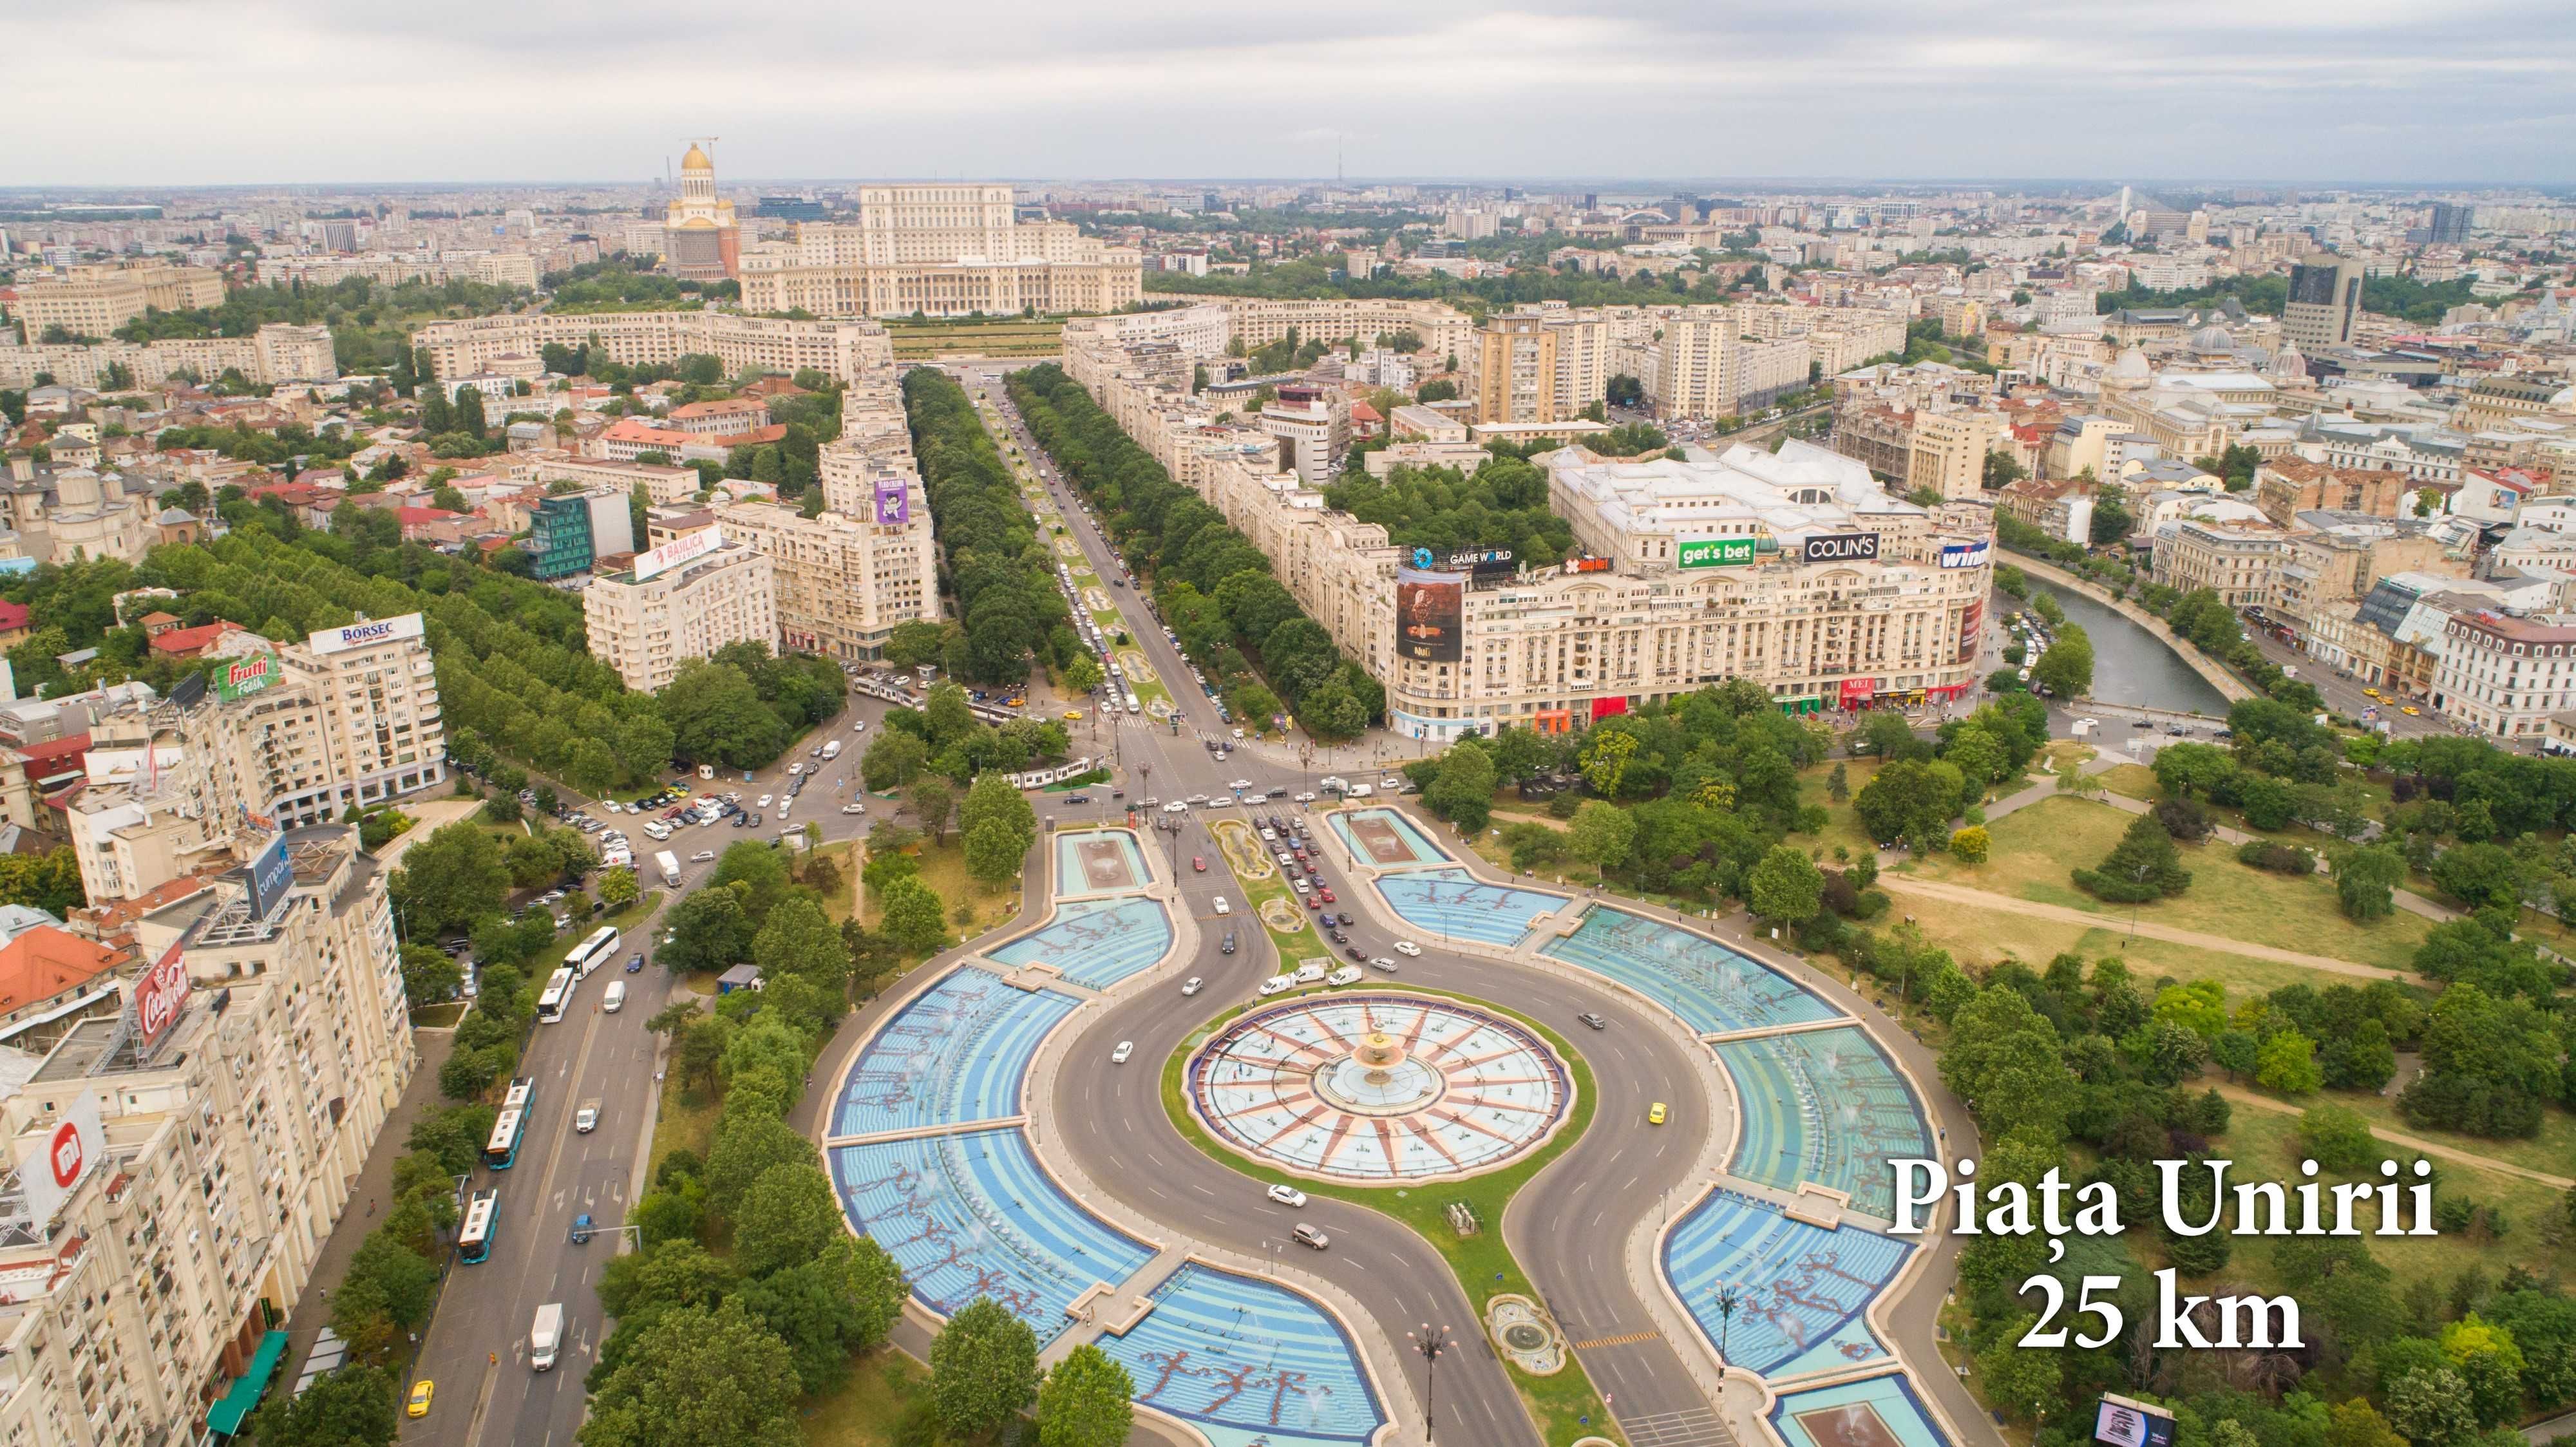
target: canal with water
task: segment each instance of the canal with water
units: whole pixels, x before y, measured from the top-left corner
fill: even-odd
[[[2034,595],[2044,591],[2058,600],[2068,620],[2085,628],[2096,657],[2091,696],[2101,702],[2188,711],[2223,718],[2230,707],[2226,699],[2169,646],[2111,607],[2079,593],[2055,585],[2034,575],[2028,581]],[[1996,606],[2008,610],[2021,606],[2007,595],[1997,594]]]

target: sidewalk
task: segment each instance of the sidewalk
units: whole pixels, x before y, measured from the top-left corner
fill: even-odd
[[[392,1195],[391,1174],[413,1127],[424,1112],[445,1105],[438,1089],[438,1076],[454,1045],[453,1030],[415,1031],[418,1060],[409,1083],[352,1184],[347,1206],[323,1245],[307,1288],[288,1319],[289,1349],[277,1379],[290,1384],[320,1329],[331,1321],[328,1292],[340,1284],[361,1241],[377,1223]]]

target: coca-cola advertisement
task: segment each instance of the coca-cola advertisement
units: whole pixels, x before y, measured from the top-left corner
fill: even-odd
[[[136,1016],[136,1030],[144,1050],[148,1052],[179,1018],[191,988],[179,944],[174,942],[168,950],[135,984],[132,997]]]

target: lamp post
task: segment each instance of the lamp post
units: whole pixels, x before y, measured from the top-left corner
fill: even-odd
[[[1715,1301],[1715,1305],[1721,1319],[1720,1355],[1722,1360],[1729,1360],[1727,1349],[1728,1333],[1732,1317],[1743,1303],[1744,1297],[1738,1288],[1730,1284],[1719,1289]]]
[[[1415,1331],[1407,1331],[1408,1339],[1426,1361],[1425,1410],[1425,1442],[1429,1444],[1434,1432],[1434,1387],[1437,1358],[1450,1347],[1450,1330],[1446,1325],[1436,1328],[1425,1322]]]

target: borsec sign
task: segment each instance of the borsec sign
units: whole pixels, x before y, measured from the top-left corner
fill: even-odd
[[[327,655],[398,639],[422,637],[424,632],[423,615],[416,613],[388,619],[366,621],[338,628],[319,630],[309,636],[308,645],[317,655]]]

